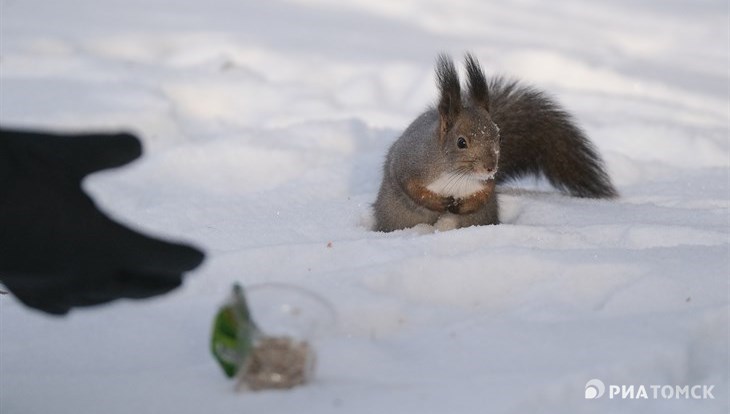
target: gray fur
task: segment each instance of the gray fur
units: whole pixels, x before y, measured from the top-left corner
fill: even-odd
[[[537,176],[542,174],[553,186],[573,196],[592,198],[612,198],[618,196],[605,169],[602,159],[590,141],[563,108],[544,93],[530,87],[522,86],[518,82],[499,77],[489,80],[490,96],[489,111],[495,123],[499,126],[502,137],[501,150],[502,161],[497,176],[497,183],[502,183],[511,179],[529,175]]]
[[[444,173],[465,177],[478,171],[491,171],[496,168],[496,183],[527,175],[544,175],[553,186],[572,195],[582,197],[609,198],[618,195],[604,169],[601,158],[587,138],[562,108],[543,93],[502,78],[486,79],[477,61],[469,54],[466,59],[469,96],[461,99],[459,91],[454,91],[454,82],[458,85],[458,78],[450,60],[441,55],[438,60],[437,77],[441,94],[438,107],[429,109],[412,122],[390,149],[384,164],[383,179],[374,207],[377,231],[390,231],[411,227],[423,223],[432,225],[444,214],[425,207],[414,200],[405,190],[409,179],[428,185]],[[496,193],[492,193],[475,212],[457,215],[458,227],[499,223]],[[468,148],[457,148],[457,140],[462,137],[468,140]],[[459,102],[454,106],[453,96],[460,96]]]

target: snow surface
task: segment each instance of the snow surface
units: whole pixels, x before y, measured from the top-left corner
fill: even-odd
[[[264,2],[229,0],[0,0],[0,120],[4,125],[82,129],[132,129],[143,137],[147,155],[130,167],[89,177],[86,187],[104,209],[127,224],[167,237],[191,241],[205,248],[209,260],[174,293],[147,302],[122,301],[55,319],[25,308],[8,295],[0,297],[0,413],[7,414],[60,413],[617,413],[727,413],[730,246],[730,130],[728,2],[716,0],[483,1],[275,0]],[[459,59],[464,50],[472,50],[489,72],[511,75],[546,90],[572,111],[604,155],[622,198],[612,202],[564,197],[540,181],[526,180],[500,189],[502,225],[437,232],[427,226],[386,234],[369,231],[385,150],[413,118],[436,98],[432,69],[436,53],[446,50]],[[338,325],[319,339],[320,365],[316,382],[290,391],[235,394],[207,352],[211,318],[233,283],[283,282],[307,288],[328,299],[338,313]],[[584,386],[593,377],[610,384],[713,384],[716,400],[584,400]]]

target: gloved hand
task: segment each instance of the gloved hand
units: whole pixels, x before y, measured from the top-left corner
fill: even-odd
[[[145,236],[115,222],[98,210],[93,201],[82,191],[81,181],[86,175],[99,170],[121,166],[140,156],[142,152],[140,141],[134,136],[127,134],[56,135],[0,129],[0,280],[23,304],[53,314],[65,314],[73,307],[94,305],[120,298],[144,298],[168,292],[181,284],[182,273],[198,266],[204,258],[203,252],[189,246],[167,242]]]

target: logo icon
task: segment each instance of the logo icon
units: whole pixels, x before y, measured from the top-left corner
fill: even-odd
[[[605,389],[605,385],[601,380],[597,379],[591,379],[586,383],[585,388],[585,399],[595,399],[599,398],[604,395]]]

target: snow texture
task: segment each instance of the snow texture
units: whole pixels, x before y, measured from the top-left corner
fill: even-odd
[[[7,126],[46,127],[72,131],[130,129],[144,137],[145,157],[126,168],[92,175],[84,184],[103,209],[130,226],[163,236],[192,242],[206,249],[209,259],[176,292],[154,300],[117,302],[56,319],[25,308],[9,295],[0,296],[0,410],[1,414],[158,413],[727,413],[730,246],[730,129],[728,5],[726,1],[530,0],[406,0],[275,0],[264,2],[229,0],[0,0],[0,122]],[[458,57],[471,50],[489,73],[516,77],[547,91],[570,110],[600,150],[621,196],[612,201],[566,198],[539,180],[526,180],[498,188],[504,224],[443,231],[426,226],[385,234],[369,230],[386,149],[419,113],[437,99],[432,65],[441,50]],[[212,317],[234,281],[249,285],[273,281],[306,288],[329,300],[339,316],[336,326],[317,340],[320,361],[317,381],[294,390],[236,394],[207,351]],[[585,383],[594,377],[608,384],[713,384],[715,400],[584,400]]]

